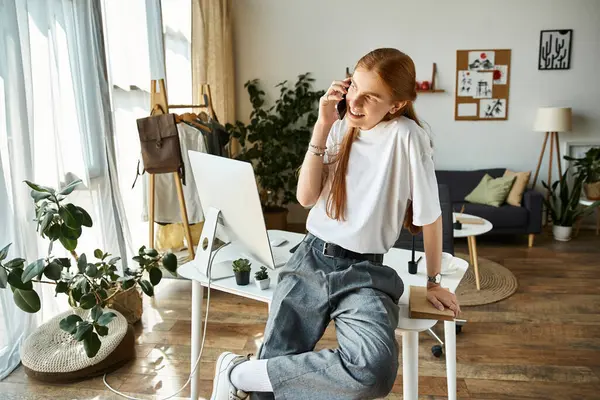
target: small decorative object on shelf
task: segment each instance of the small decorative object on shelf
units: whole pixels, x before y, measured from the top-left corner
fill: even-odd
[[[243,259],[241,258],[236,260],[232,264],[234,273],[237,285],[244,286],[249,284],[250,274],[251,268],[251,264],[248,259]]]
[[[437,68],[436,63],[433,63],[432,72],[432,76],[430,81],[417,82],[416,89],[418,93],[442,93],[446,91],[440,89],[436,89],[435,83],[436,79]]]
[[[259,271],[255,273],[255,282],[257,286],[258,287],[262,290],[266,290],[270,285],[270,280],[266,267],[262,266],[261,266]]]

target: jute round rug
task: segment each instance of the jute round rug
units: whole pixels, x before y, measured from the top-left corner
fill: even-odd
[[[494,303],[509,297],[516,292],[518,285],[517,279],[512,272],[503,266],[495,262],[482,257],[478,257],[480,281],[481,290],[477,291],[474,268],[471,264],[458,287],[456,293],[460,306],[473,306]],[[469,262],[469,258],[468,254],[457,253],[456,256]]]

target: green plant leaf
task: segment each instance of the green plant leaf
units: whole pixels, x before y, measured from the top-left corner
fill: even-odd
[[[40,192],[51,193],[51,192],[50,188],[45,187],[26,180],[24,182],[32,189],[35,191]]]
[[[80,302],[80,307],[84,309],[90,309],[96,305],[97,303],[97,299],[94,293],[88,293],[84,295],[80,298],[79,304]]]
[[[40,231],[42,234],[46,234],[46,236],[50,236],[46,233],[47,229],[50,225],[53,220],[56,213],[54,210],[48,210],[42,221],[40,225]]]
[[[102,250],[98,249],[97,248],[94,252],[94,256],[98,259],[102,259],[103,255],[103,254]]]
[[[146,246],[142,246],[138,251],[138,255],[141,256],[143,256],[145,253]]]
[[[42,200],[48,199],[49,198],[53,195],[47,192],[40,192],[33,190],[30,193],[30,194],[34,201],[36,203]]]
[[[109,331],[108,327],[104,326],[101,326],[97,324],[94,325],[95,329],[99,336],[106,336],[109,332]]]
[[[112,312],[104,312],[101,317],[98,319],[97,324],[101,326],[107,326],[115,317],[116,319],[116,314]]]
[[[177,257],[172,253],[168,253],[163,256],[162,261],[163,267],[173,275],[176,276],[177,266],[178,268],[177,261]]]
[[[101,343],[99,339],[97,334],[93,332],[90,332],[84,339],[84,348],[87,356],[90,358],[94,357],[98,352],[101,346]]]
[[[45,233],[46,235],[49,239],[54,241],[59,239],[61,235],[61,225],[57,223],[54,223],[47,229]]]
[[[82,322],[82,318],[75,314],[72,314],[62,319],[59,323],[59,327],[64,331],[69,333],[70,334],[75,334],[77,330],[77,323]]]
[[[68,285],[69,284],[65,281],[60,281],[59,283],[58,281],[55,289],[56,294],[57,293],[67,293],[69,288]]]
[[[0,288],[5,289],[8,281],[8,276],[6,270],[3,268],[5,267],[0,266]]]
[[[82,229],[83,228],[79,227],[76,229],[72,229],[68,227],[69,226],[63,224],[61,227],[61,235],[66,238],[70,240],[78,240],[82,233]]]
[[[93,326],[84,320],[83,322],[79,323],[75,334],[74,337],[77,341],[82,341],[87,334],[93,329]]]
[[[140,280],[140,282],[139,282],[143,292],[148,296],[150,297],[154,296],[154,289],[152,285],[149,281],[145,280]]]
[[[15,289],[19,289],[23,290],[28,291],[32,290],[33,288],[32,282],[28,282],[24,283],[22,280],[23,269],[19,268],[13,268],[9,274],[7,280],[10,285]]]
[[[55,259],[48,264],[44,270],[44,275],[49,279],[56,281],[60,279],[62,274],[62,265],[60,265]]]
[[[0,251],[0,262],[4,260],[7,257],[9,249],[12,244],[13,243],[11,243],[7,245],[2,249]]]
[[[27,266],[24,271],[21,277],[22,282],[25,283],[29,282],[35,277],[43,273],[45,267],[44,263],[44,259],[38,259]]]
[[[81,228],[83,221],[83,215],[79,210],[77,207],[70,203],[65,206],[69,211],[75,218],[77,222],[77,227]]]
[[[10,269],[17,267],[21,267],[21,269],[26,261],[26,260],[22,258],[16,258],[10,261],[5,264],[4,265],[5,268]]]
[[[131,259],[134,261],[138,263],[139,263],[139,265],[143,267],[144,266],[148,264],[148,260],[142,256],[135,256]]]
[[[28,313],[35,313],[40,310],[41,306],[40,298],[36,292],[32,290],[23,290],[16,288],[13,293],[13,299],[16,305],[22,310]]]
[[[125,290],[126,290],[134,286],[135,284],[135,280],[134,278],[130,278],[125,280],[121,283],[122,288]]]
[[[85,271],[85,274],[92,278],[96,278],[98,276],[98,272],[99,272],[97,268],[94,264],[88,264],[88,265]]]
[[[153,286],[155,286],[159,284],[162,278],[162,272],[158,267],[154,267],[156,268],[152,268],[149,272],[149,275],[150,281]]]
[[[87,256],[83,252],[79,257],[77,261],[77,264],[79,273],[83,273],[87,267],[88,263],[87,262]]]
[[[99,291],[98,289],[98,294],[102,300],[104,300],[108,298],[108,294],[106,290],[104,289],[100,289]]]
[[[81,224],[86,227],[91,227],[93,226],[93,222],[91,217],[86,210],[78,206],[76,206],[77,210],[82,214],[82,217]]]
[[[110,260],[108,263],[110,265],[114,265],[122,258],[120,257],[115,257],[111,259]]]
[[[79,180],[76,180],[67,185],[59,194],[65,196],[66,196],[73,192],[74,189],[82,182],[81,179],[77,179]]]
[[[103,314],[103,310],[101,306],[100,305],[96,305],[92,308],[91,312],[91,316],[94,322],[97,322],[99,317]]]
[[[70,228],[74,230],[76,230],[82,226],[78,223],[78,222],[75,216],[66,206],[61,206],[59,209],[59,214],[60,216],[63,220],[65,225]]]
[[[158,251],[154,249],[147,249],[146,251],[145,249],[145,254],[149,256],[150,257],[157,257],[158,255]]]
[[[65,237],[61,236],[59,239],[64,248],[69,251],[73,251],[76,249],[77,245],[77,240],[69,239]]]

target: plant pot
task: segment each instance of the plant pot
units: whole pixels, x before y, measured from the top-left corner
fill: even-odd
[[[571,238],[572,231],[572,227],[570,226],[565,226],[553,225],[553,233],[555,240],[562,241],[569,241]]]
[[[270,284],[270,278],[265,278],[267,279],[259,280],[255,280],[255,282],[258,288],[262,290],[265,290],[269,288]]]
[[[584,191],[587,198],[587,199],[592,200],[600,200],[600,181],[597,182],[584,184]]]
[[[234,272],[237,285],[242,286],[248,285],[249,284],[250,276],[250,271],[246,271],[242,272]]]
[[[288,211],[286,208],[278,207],[266,207],[263,211],[266,226],[267,230],[287,230],[287,219]]]
[[[143,311],[143,300],[141,291],[135,286],[118,294],[109,301],[108,306],[122,314],[126,319],[129,324],[134,324],[141,320],[141,318]],[[109,297],[115,291],[109,291]]]

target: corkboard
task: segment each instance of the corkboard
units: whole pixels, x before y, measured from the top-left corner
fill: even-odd
[[[495,121],[508,119],[509,95],[511,64],[511,49],[489,49],[485,50],[457,50],[455,104],[454,116],[457,121]],[[493,79],[495,69],[501,69],[502,84]],[[492,67],[479,61],[486,59],[490,61],[492,53],[494,58]],[[487,98],[475,98],[478,96],[484,96]],[[469,58],[471,53],[471,65]]]

